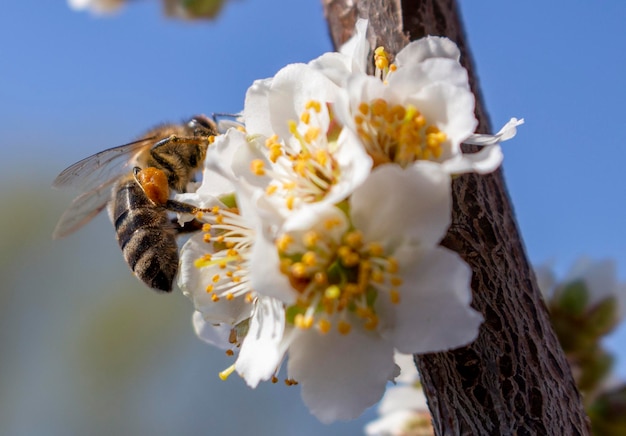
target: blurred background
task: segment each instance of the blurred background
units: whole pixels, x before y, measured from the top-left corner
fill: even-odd
[[[192,305],[178,292],[158,296],[132,277],[116,244],[113,228],[104,215],[65,240],[51,241],[53,226],[76,193],[51,190],[52,179],[69,164],[103,149],[125,143],[161,121],[180,121],[196,113],[237,112],[242,108],[245,90],[256,79],[270,76],[287,63],[306,62],[331,48],[319,0],[230,1],[217,21],[197,23],[166,20],[156,0],[136,2],[115,17],[106,19],[71,11],[63,0],[5,2],[0,15],[0,198],[3,211],[0,222],[0,435],[171,435],[176,434],[357,435],[375,415],[374,408],[356,421],[325,426],[316,421],[301,403],[298,387],[264,384],[252,392],[236,375],[223,383],[217,376],[232,360],[196,339],[190,324]],[[622,176],[626,153],[625,109],[626,2],[586,2],[513,2],[460,0],[467,32],[494,130],[513,116],[527,119],[514,141],[506,142],[504,171],[531,262],[550,262],[563,274],[579,255],[616,259],[621,281],[626,280],[626,185]],[[618,357],[618,377],[626,377],[626,328],[622,327],[608,342]]]

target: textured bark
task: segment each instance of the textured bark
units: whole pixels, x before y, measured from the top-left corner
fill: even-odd
[[[589,433],[589,425],[568,364],[552,328],[519,234],[501,171],[485,176],[470,174],[459,177],[453,182],[454,207],[452,225],[442,244],[460,254],[473,270],[473,306],[486,317],[477,340],[468,346],[448,352],[416,356],[437,435],[454,435],[459,434],[584,435]],[[395,53],[409,41],[428,35],[442,35],[454,40],[461,50],[463,64],[468,70],[472,89],[476,97],[476,115],[479,122],[478,132],[490,132],[490,124],[481,96],[456,4],[453,0],[323,0],[331,36],[336,47],[350,37],[357,16],[371,20],[368,36],[373,47],[383,44],[390,53]]]

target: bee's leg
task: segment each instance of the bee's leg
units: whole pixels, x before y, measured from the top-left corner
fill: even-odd
[[[179,213],[183,213],[190,214],[194,215],[200,212],[209,212],[211,209],[205,209],[199,208],[190,204],[185,203],[174,200],[169,199],[163,206],[168,210],[172,212]]]
[[[179,224],[178,219],[174,218],[171,221],[174,227],[175,231],[179,234],[183,234],[196,232],[202,230],[203,223],[195,219],[191,221],[186,222],[182,225]]]

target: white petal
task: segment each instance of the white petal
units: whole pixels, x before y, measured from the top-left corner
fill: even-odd
[[[256,80],[249,88],[246,93],[243,115],[247,131],[251,134],[260,134],[269,137],[274,133],[271,127],[269,105],[268,97],[272,79],[268,79]]]
[[[382,415],[388,414],[398,410],[407,409],[418,411],[428,411],[428,407],[425,395],[422,389],[411,385],[406,385],[404,386],[395,386],[389,387],[379,405],[378,412]]]
[[[394,62],[399,67],[421,62],[427,59],[441,57],[459,61],[460,57],[460,51],[454,42],[447,38],[435,36],[428,36],[412,42],[403,48],[397,55]]]
[[[428,245],[436,245],[445,234],[450,223],[451,205],[450,182],[449,175],[443,171],[439,165],[431,162],[422,161],[405,171],[397,165],[383,165],[376,168],[367,179],[354,193],[350,200],[352,220],[356,228],[362,231],[367,242],[377,241],[391,246],[398,245],[403,241]]]
[[[280,272],[280,261],[275,244],[269,240],[266,236],[258,236],[253,247],[250,262],[250,279],[251,287],[260,295],[276,298],[286,304],[293,304],[297,297],[297,293],[291,286],[286,276]]]
[[[393,351],[391,345],[378,336],[360,329],[353,329],[348,335],[343,335],[333,329],[324,336],[314,330],[303,331],[293,340],[289,351],[288,370],[289,376],[300,383],[303,400],[313,415],[323,422],[328,423],[338,420],[347,420],[356,418],[368,407],[377,402],[383,394],[387,381],[394,370]]]
[[[280,138],[285,139],[291,136],[288,122],[298,120],[307,103],[311,100],[315,100],[323,104],[327,102],[335,102],[341,92],[339,87],[332,82],[327,76],[305,64],[290,64],[279,71],[273,79],[269,95],[269,107],[272,129]],[[325,125],[320,126],[325,132],[329,122],[327,118]],[[322,117],[327,115],[325,108],[318,116]],[[248,133],[257,133],[250,129]]]
[[[284,355],[280,345],[283,338],[285,321],[283,305],[279,301],[269,298],[259,298],[255,305],[255,310],[250,321],[249,329],[243,342],[235,367],[237,371],[251,388],[255,388],[259,382],[269,380],[275,373]]]
[[[251,305],[242,298],[237,298],[230,300],[223,298],[216,302],[211,299],[211,295],[205,291],[207,285],[213,283],[212,279],[214,275],[223,272],[218,265],[196,268],[194,262],[209,252],[210,245],[203,242],[201,234],[191,238],[186,242],[181,250],[178,284],[184,294],[193,301],[196,310],[200,311],[208,322],[215,323],[223,323],[234,325],[249,317],[252,309]]]
[[[513,138],[517,132],[517,126],[524,124],[524,119],[511,118],[500,130],[499,132],[494,135],[474,134],[465,139],[463,142],[468,144],[483,145],[483,146],[496,144]]]
[[[471,295],[470,283],[472,274],[470,268],[456,253],[441,247],[436,247],[415,257],[412,264],[406,264],[401,267],[403,283],[399,288],[400,302],[394,305],[383,298],[379,298],[381,317],[385,324],[381,326],[383,335],[394,343],[395,348],[404,353],[425,353],[443,351],[466,345],[474,340],[478,334],[478,329],[483,320],[482,316],[470,307]]]
[[[355,25],[355,34],[345,43],[340,47],[339,51],[342,55],[346,55],[353,60],[355,68],[352,70],[355,72],[366,73],[366,66],[370,49],[370,45],[367,40],[368,20],[362,19],[358,19]]]
[[[454,60],[443,58],[432,58],[418,64],[408,66],[398,70],[389,77],[389,84],[399,96],[405,96],[416,92],[423,87],[436,82],[444,82],[449,85],[460,87],[469,91],[469,87],[467,70]]]
[[[473,94],[468,90],[457,86],[453,86],[446,83],[439,82],[425,87],[418,92],[406,97],[405,103],[413,104],[424,116],[429,124],[434,124],[447,135],[447,149],[440,158],[440,162],[460,153],[460,143],[471,135],[477,127],[477,121],[474,114],[474,106],[475,100]]]
[[[487,174],[493,172],[501,165],[504,157],[500,145],[491,145],[483,148],[475,153],[469,153],[457,154],[442,163],[443,168],[450,174],[461,174],[470,172],[474,172],[480,174]]]
[[[206,321],[200,311],[194,311],[192,318],[193,327],[196,334],[201,340],[209,344],[225,350],[232,348],[232,345],[229,341],[230,334],[232,327],[225,324],[213,324]]]

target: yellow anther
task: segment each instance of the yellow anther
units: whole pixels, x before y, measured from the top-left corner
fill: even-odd
[[[250,292],[248,292],[245,296],[245,301],[248,303],[252,303],[254,301],[254,297],[252,293]]]
[[[269,185],[266,189],[266,194],[271,195],[275,193],[277,191],[278,187],[277,185]]]
[[[311,316],[306,316],[303,314],[299,313],[295,315],[294,320],[294,324],[297,328],[304,329],[309,329],[313,326],[314,318]]]
[[[324,221],[324,226],[326,230],[331,230],[337,226],[341,224],[341,220],[338,218],[330,218]]]
[[[279,157],[283,155],[283,149],[281,145],[279,144],[273,144],[270,148],[269,158],[272,163],[276,163]]]
[[[394,63],[392,63],[389,68],[391,69],[389,70],[393,72],[397,70],[397,65]]]
[[[209,144],[213,144],[215,141],[215,137],[214,135],[210,135],[208,138],[208,140]]]
[[[220,299],[220,298],[217,294],[213,293],[211,296],[211,300],[214,302],[218,302]]]
[[[241,282],[241,276],[235,276],[232,278],[232,282],[236,284]]]
[[[397,287],[402,285],[403,284],[403,280],[399,277],[392,277],[390,281],[392,285],[392,286]]]
[[[373,330],[377,328],[379,322],[379,318],[375,315],[371,315],[373,316],[366,318],[366,322],[364,324],[364,328],[368,330]]]
[[[293,241],[292,235],[288,234],[283,234],[277,239],[276,244],[277,247],[279,251],[283,252],[287,250],[289,246]]]
[[[219,377],[222,381],[226,381],[231,374],[235,371],[235,364],[232,365],[223,371],[222,371],[219,373]]]
[[[383,273],[379,270],[373,270],[370,275],[370,280],[375,283],[379,283],[379,284],[384,282],[384,277]]]
[[[356,124],[358,125],[362,125],[364,123],[365,119],[361,116],[359,115],[355,115],[354,118]]]
[[[224,218],[224,216],[220,214],[219,214],[215,216],[215,220],[216,224],[223,224]]]
[[[214,214],[218,214],[220,211],[220,207],[218,206],[214,206],[211,208],[211,212]]]
[[[325,318],[318,320],[317,326],[319,331],[323,334],[327,334],[330,330],[332,326],[329,320]]]
[[[338,329],[339,333],[345,335],[351,332],[351,325],[347,322],[343,320],[341,320],[340,322],[339,320]]]
[[[307,168],[308,167],[308,163],[306,160],[302,159],[298,159],[295,163],[294,161],[293,167],[294,171],[299,175],[303,177],[305,177]]]
[[[225,269],[227,266],[227,261],[223,260],[225,261],[220,261],[218,264],[219,268],[221,269]]]
[[[203,236],[203,241],[206,243],[210,243],[211,241],[211,235],[209,233],[205,233]]]
[[[216,274],[212,277],[212,281],[215,283],[219,282],[220,279],[220,275],[218,274]]]
[[[316,245],[320,238],[319,234],[312,230],[310,231],[309,231],[304,234],[303,239],[304,245],[308,248],[310,248]]]
[[[234,295],[233,294],[229,292],[226,296],[226,300],[231,301],[234,299]]]
[[[197,211],[195,215],[196,219],[201,220],[203,218],[204,214],[202,211]]]
[[[394,274],[398,272],[398,268],[399,268],[397,259],[393,257],[389,256],[387,259],[388,263],[387,270],[390,273]]]
[[[265,140],[265,146],[269,148],[274,144],[279,142],[279,138],[278,135],[274,134]]]
[[[335,285],[330,285],[332,286],[327,287],[324,292],[324,297],[328,299],[338,299],[341,294],[341,290],[339,286]]]
[[[316,140],[319,136],[321,131],[320,128],[316,127],[309,127],[306,132],[304,136],[305,140],[307,143],[311,143]]]
[[[307,274],[306,266],[302,263],[301,262],[297,262],[293,264],[292,264],[290,268],[290,271],[294,278],[305,278]]]
[[[286,182],[284,183],[283,184],[283,188],[288,191],[291,190],[295,189],[297,185],[296,184],[295,182]]]
[[[342,257],[343,264],[347,267],[353,267],[359,264],[361,258],[359,254],[355,252],[351,252],[343,258]]]
[[[310,112],[306,111],[301,114],[300,119],[304,124],[308,124],[310,121]]]
[[[211,224],[209,223],[204,223],[202,227],[202,231],[205,232],[209,232],[211,229]]]
[[[315,161],[319,163],[320,165],[325,166],[328,164],[329,158],[330,160],[329,153],[325,150],[317,150],[315,154]]]
[[[368,115],[369,113],[369,106],[367,103],[363,102],[361,102],[358,107],[359,112],[364,115]]]
[[[308,109],[312,109],[316,112],[318,113],[321,112],[321,105],[319,101],[313,100],[311,100],[306,103],[305,107],[308,111]]]
[[[344,242],[349,246],[354,249],[357,249],[361,247],[363,242],[363,235],[360,231],[356,230],[357,231],[352,231],[348,233],[344,236]]]
[[[290,268],[292,264],[293,263],[291,259],[285,258],[280,260],[280,270],[282,274],[288,275],[290,271]]]
[[[321,285],[327,284],[328,280],[328,278],[325,272],[319,271],[317,272],[316,272],[313,279],[316,284]]]
[[[400,295],[399,291],[398,291],[394,289],[390,290],[390,301],[394,304],[398,304],[400,301]]]
[[[376,99],[371,103],[372,113],[377,116],[379,116],[384,115],[387,111],[387,106],[388,108],[387,102],[383,99]]]
[[[290,133],[296,136],[300,135],[299,134],[297,128],[297,123],[293,120],[289,120],[288,123],[288,125]]]
[[[207,285],[206,289],[205,289],[207,293],[209,293],[213,292],[214,288],[214,285],[212,284],[208,284],[210,285]]]
[[[383,245],[377,242],[372,242],[368,244],[368,253],[372,256],[378,257],[383,255],[384,254],[384,250]]]
[[[251,162],[250,167],[252,173],[258,176],[260,176],[265,175],[264,164],[263,160],[259,159],[256,159]]]
[[[317,256],[315,252],[309,251],[302,256],[302,263],[303,263],[308,266],[315,266],[317,263]]]
[[[296,196],[290,195],[286,197],[285,204],[288,209],[291,210],[294,208]]]

